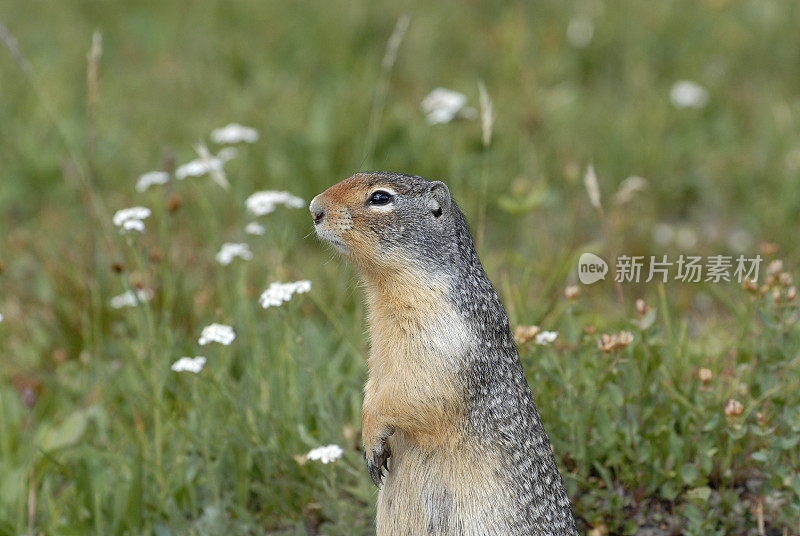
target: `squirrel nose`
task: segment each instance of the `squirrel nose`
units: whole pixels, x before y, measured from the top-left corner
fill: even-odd
[[[310,211],[312,215],[315,226],[321,223],[325,216],[325,212],[318,200],[316,196],[311,202],[309,206]]]

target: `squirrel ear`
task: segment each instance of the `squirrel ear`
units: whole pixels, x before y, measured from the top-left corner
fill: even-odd
[[[431,210],[434,216],[438,218],[442,215],[443,211],[447,211],[449,209],[451,201],[450,193],[448,187],[443,182],[437,181],[432,182],[430,188],[431,198]]]

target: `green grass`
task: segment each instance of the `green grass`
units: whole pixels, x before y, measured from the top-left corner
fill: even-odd
[[[581,253],[645,255],[714,254],[757,254],[760,242],[774,243],[788,273],[796,276],[800,214],[800,112],[796,82],[800,76],[799,7],[794,2],[712,1],[585,3],[422,3],[397,5],[335,1],[327,2],[35,2],[0,8],[0,17],[37,75],[30,81],[4,47],[0,52],[2,142],[0,146],[0,457],[0,534],[27,534],[30,497],[34,498],[34,534],[370,534],[376,496],[360,455],[360,404],[365,372],[364,310],[354,271],[309,235],[312,226],[306,210],[281,208],[259,220],[268,228],[264,237],[245,236],[244,198],[260,189],[286,190],[307,199],[358,169],[400,170],[446,181],[476,232],[481,210],[487,213],[480,255],[516,326],[535,324],[560,332],[552,347],[522,345],[521,357],[584,530],[632,535],[639,526],[693,534],[743,534],[757,529],[760,510],[768,534],[796,534],[800,512],[800,338],[797,303],[786,298],[790,284],[775,283],[762,297],[735,284],[624,284],[622,306],[610,280],[582,288],[576,301],[563,297]],[[232,188],[227,192],[205,177],[134,192],[136,177],[152,169],[170,169],[195,157],[192,146],[232,120],[258,128],[262,137],[225,166]],[[482,147],[479,119],[429,127],[418,104],[436,85],[462,91],[477,108],[479,79],[486,84],[497,114],[491,147]],[[87,191],[86,56],[94,29],[102,32],[94,175]],[[279,308],[261,309],[256,299],[271,281],[312,280],[312,290]],[[675,109],[668,100],[671,85],[681,79],[695,80],[709,90],[709,104],[703,109]],[[120,235],[109,223],[114,210],[135,205],[153,209],[142,236]],[[387,85],[382,86],[381,61],[394,24],[404,12],[411,22]],[[201,329],[214,321],[234,325],[238,338],[229,346],[197,346]],[[108,299],[138,285],[155,289],[155,300],[141,307],[113,310]],[[581,13],[594,21],[594,37],[585,49],[566,43],[568,21]],[[247,241],[255,259],[222,267],[213,258],[225,241]],[[589,161],[597,170],[605,211],[606,234],[581,180]],[[296,456],[331,442],[344,447],[344,457],[334,464],[298,463]],[[618,186],[630,174],[647,178],[648,187],[623,206],[612,201]],[[695,244],[654,243],[654,229],[662,223],[695,233]],[[625,329],[633,332],[633,344],[613,353],[599,351],[598,337]],[[170,364],[183,355],[205,355],[209,362],[199,375],[170,372]],[[365,154],[376,97],[383,86],[387,90],[372,154]],[[726,417],[723,407],[731,397],[744,405],[742,415]],[[643,319],[632,306],[637,297],[653,307]],[[36,392],[31,410],[22,403],[26,387]],[[714,373],[706,386],[697,377],[701,366]]]

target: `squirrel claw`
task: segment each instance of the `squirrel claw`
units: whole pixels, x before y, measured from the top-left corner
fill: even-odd
[[[389,473],[388,464],[388,459],[391,455],[391,451],[385,439],[383,439],[378,447],[372,449],[371,456],[368,456],[365,448],[365,458],[370,476],[374,484],[379,488],[382,482],[384,467]]]

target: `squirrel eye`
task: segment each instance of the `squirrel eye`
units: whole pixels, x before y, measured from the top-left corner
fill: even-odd
[[[368,203],[372,205],[385,205],[389,203],[393,199],[392,195],[385,191],[377,190],[372,194],[368,200]]]

